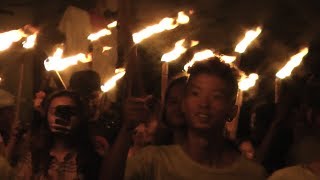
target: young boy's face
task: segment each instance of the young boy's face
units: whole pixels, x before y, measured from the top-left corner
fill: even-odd
[[[187,86],[186,93],[183,103],[182,107],[184,112],[187,123],[189,129],[202,130],[221,130],[224,128],[226,120],[230,119],[234,113],[235,107],[233,97],[230,97],[230,87],[226,86],[229,85],[224,80],[217,76],[210,74],[199,74],[192,77],[191,78]]]

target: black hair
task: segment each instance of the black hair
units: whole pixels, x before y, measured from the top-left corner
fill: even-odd
[[[167,108],[168,98],[171,91],[176,85],[181,85],[179,84],[186,85],[188,80],[188,76],[185,74],[179,74],[175,76],[174,76],[169,83],[168,88],[167,86],[165,97],[163,106],[162,117],[161,116],[162,121],[166,126],[170,127],[170,124],[166,118],[166,114]]]
[[[82,96],[87,96],[91,94],[92,92],[101,90],[100,89],[101,84],[101,80],[100,77],[98,73],[92,70],[82,70],[84,71],[79,71],[72,74],[69,85],[70,85],[70,89],[77,92],[78,93]]]
[[[189,81],[195,76],[199,75],[200,74],[208,74],[217,76],[225,81],[229,87],[227,89],[230,96],[235,100],[238,90],[238,75],[239,77],[237,70],[229,65],[223,62],[218,58],[214,57],[203,61],[199,61],[194,64],[190,69],[189,67],[188,73],[190,74]]]
[[[81,122],[79,124],[71,134],[71,142],[73,147],[77,150],[78,156],[78,171],[83,172],[84,176],[88,178],[90,177],[94,179],[93,177],[97,176],[95,171],[98,171],[97,168],[100,164],[98,157],[94,150],[94,147],[90,138],[88,127],[88,117],[83,104],[81,98],[77,93],[71,91],[65,90],[54,92],[54,93],[48,96],[44,103],[44,109],[45,115],[41,125],[41,128],[38,136],[36,136],[33,142],[38,143],[32,151],[32,159],[33,169],[34,173],[42,173],[45,175],[47,175],[51,160],[50,155],[50,151],[53,145],[53,134],[50,130],[47,118],[50,106],[53,100],[60,97],[68,97],[72,99],[77,109],[77,116]]]

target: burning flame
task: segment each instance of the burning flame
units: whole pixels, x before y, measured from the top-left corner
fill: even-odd
[[[126,73],[125,69],[121,68],[122,69],[116,69],[115,71],[116,75],[115,75],[110,79],[103,85],[102,84],[101,89],[103,92],[107,92],[109,91],[116,86],[117,81],[122,78],[125,74]]]
[[[304,48],[297,54],[291,57],[291,59],[287,63],[281,70],[277,72],[276,76],[281,79],[283,79],[291,75],[292,70],[296,67],[299,66],[305,56],[308,54],[309,50],[308,48]]]
[[[37,35],[39,33],[35,33],[27,37],[26,41],[23,42],[23,47],[26,49],[30,49],[34,47],[36,41]]]
[[[104,46],[102,52],[108,51],[112,49],[112,47],[106,46]]]
[[[133,40],[135,44],[137,44],[150,37],[155,34],[163,32],[163,31],[175,29],[177,27],[182,24],[186,24],[189,22],[189,18],[184,12],[180,12],[178,13],[178,17],[176,20],[173,18],[169,18],[167,17],[163,19],[157,24],[149,26],[142,30],[138,32],[133,34]]]
[[[114,28],[116,27],[118,23],[116,22],[118,21],[115,21],[107,25],[107,26],[109,29]]]
[[[178,24],[185,24],[189,23],[190,19],[189,16],[188,16],[182,11],[178,13],[178,17],[176,21],[177,21]]]
[[[199,41],[193,40],[191,42],[191,47],[197,46],[199,43]]]
[[[103,29],[95,33],[93,33],[88,36],[88,40],[93,41],[95,41],[101,38],[102,37],[109,35],[111,35],[111,31],[105,28],[106,29]]]
[[[204,60],[215,56],[214,52],[208,49],[206,50],[205,50],[195,53],[191,61],[187,63],[184,67],[184,70],[187,71],[188,71],[189,68],[192,67],[195,62]]]
[[[258,81],[259,76],[257,74],[253,73],[248,76],[249,77],[242,78],[238,84],[239,85],[239,89],[243,91],[246,91],[251,88],[255,86],[257,79]]]
[[[175,60],[181,56],[181,55],[187,51],[187,48],[183,47],[183,43],[185,42],[185,39],[182,39],[175,43],[175,48],[171,51],[167,53],[166,53],[162,56],[161,61],[168,62]]]
[[[20,30],[12,30],[7,32],[1,33],[0,34],[0,51],[3,51],[9,48],[10,48],[11,45],[15,42],[17,42],[21,40],[25,35],[25,34],[22,30],[18,29]]]
[[[220,57],[221,60],[228,64],[229,64],[235,61],[236,60],[236,56],[232,56],[222,55]]]
[[[54,56],[49,57],[44,61],[44,65],[47,71],[51,71],[53,70],[57,71],[61,71],[73,65],[79,64],[78,63],[78,61],[85,63],[92,61],[92,59],[91,55],[86,55],[82,53],[80,53],[76,55],[68,57],[62,58],[63,53],[63,49],[59,48],[57,48],[57,49],[53,55]]]
[[[236,46],[235,51],[236,52],[240,53],[244,53],[247,48],[251,43],[254,40],[259,36],[262,31],[261,27],[257,27],[256,30],[251,30],[246,32],[244,39]]]

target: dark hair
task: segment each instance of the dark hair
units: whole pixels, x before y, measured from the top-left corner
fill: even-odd
[[[92,70],[82,70],[84,71],[80,71],[73,73],[70,79],[70,89],[77,92],[78,93],[82,96],[86,96],[95,91],[100,91],[101,81],[99,74],[96,72]]]
[[[90,163],[93,161],[98,161],[98,157],[95,152],[89,135],[87,114],[85,110],[85,107],[81,100],[80,96],[76,93],[71,91],[64,90],[62,91],[55,92],[49,96],[46,100],[44,104],[45,116],[42,122],[40,131],[38,136],[32,141],[39,144],[32,150],[33,169],[35,173],[44,173],[44,175],[47,175],[51,160],[50,155],[50,151],[53,145],[53,134],[50,130],[47,118],[50,105],[54,99],[61,97],[68,97],[73,100],[78,111],[77,116],[81,122],[79,124],[71,134],[71,145],[77,150],[78,156],[78,171],[82,172],[87,177],[91,177],[98,176],[92,171],[98,171],[97,169],[91,166],[98,166],[99,163]]]
[[[175,76],[170,80],[168,87],[167,86],[165,97],[163,106],[162,117],[161,116],[162,121],[166,126],[170,127],[170,124],[166,118],[167,107],[168,99],[170,93],[174,86],[175,87],[177,85],[181,85],[179,84],[185,85],[187,84],[188,78],[187,74],[179,74]]]
[[[189,81],[195,76],[199,75],[200,74],[208,74],[217,76],[225,81],[229,87],[227,88],[228,92],[233,99],[235,100],[238,90],[238,73],[234,67],[233,69],[230,65],[223,62],[218,58],[214,57],[203,61],[199,61],[194,64],[191,68],[189,68],[188,72],[190,75]]]
[[[168,98],[171,91],[174,86],[182,84],[182,85],[186,85],[188,78],[187,74],[185,73],[182,74],[179,74],[173,77],[170,81],[168,87],[167,87],[164,101],[161,118],[161,123],[157,130],[155,137],[155,144],[158,145],[168,145],[173,144],[173,130],[171,126],[166,117],[167,108]],[[166,126],[161,126],[161,125],[165,125]]]

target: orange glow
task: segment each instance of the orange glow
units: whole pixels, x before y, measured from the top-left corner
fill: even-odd
[[[26,36],[24,32],[23,31],[19,29],[20,30],[12,30],[7,32],[1,33],[0,34],[0,51],[3,51],[11,47],[11,46],[14,42],[18,42],[19,41],[24,37]]]
[[[180,12],[179,11],[178,16],[176,19],[167,17],[163,19],[157,24],[149,26],[142,30],[138,32],[133,34],[133,40],[135,44],[137,44],[150,37],[155,34],[174,29],[180,25],[182,24],[186,24],[189,22],[189,18],[184,12]]]
[[[110,29],[111,29],[116,27],[118,23],[116,22],[118,21],[115,21],[111,23],[106,26]]]
[[[232,56],[222,55],[220,57],[221,60],[228,64],[232,63],[236,60],[236,56]]]
[[[58,47],[53,55],[53,56],[48,57],[44,62],[44,65],[47,71],[53,71],[51,70],[58,71],[62,71],[71,66],[78,64],[79,61],[83,63],[86,63],[92,61],[92,59],[91,55],[88,55],[81,53],[78,54],[73,56],[67,57],[62,58],[63,53],[63,49]]]
[[[235,51],[236,52],[240,53],[244,53],[249,45],[250,45],[252,41],[253,41],[260,35],[262,31],[261,27],[258,27],[254,30],[250,30],[246,32],[245,36],[241,42],[236,46]]]
[[[103,92],[107,92],[109,91],[115,87],[118,80],[119,80],[124,76],[126,72],[125,69],[121,68],[122,69],[116,69],[115,71],[116,75],[115,75],[111,78],[103,85],[102,84],[101,89]]]
[[[30,49],[34,47],[36,42],[36,40],[38,33],[35,33],[31,35],[27,37],[27,38],[23,43],[23,47],[26,49]]]
[[[205,50],[195,53],[191,61],[187,63],[184,67],[184,70],[187,71],[188,71],[189,68],[192,67],[195,62],[205,60],[207,59],[215,56],[214,52],[208,49],[206,50]]]
[[[111,35],[111,31],[107,29],[103,29],[95,33],[93,33],[88,36],[88,40],[92,41],[96,41],[102,37],[109,35]]]
[[[108,51],[112,49],[112,47],[106,46],[104,46],[102,52]]]
[[[239,89],[243,91],[246,91],[255,86],[256,82],[259,78],[259,76],[257,74],[253,73],[251,74],[247,77],[243,77],[238,84],[239,85]]]
[[[184,41],[185,43],[185,39],[182,39],[175,43],[175,48],[171,51],[167,53],[166,53],[162,56],[161,61],[168,62],[170,62],[177,59],[178,58],[184,53],[188,50],[184,47],[183,46]]]
[[[287,63],[281,70],[277,72],[276,76],[281,79],[283,79],[291,75],[292,70],[296,67],[299,66],[303,59],[308,53],[308,48],[304,48],[297,54],[291,57],[291,59]]]

